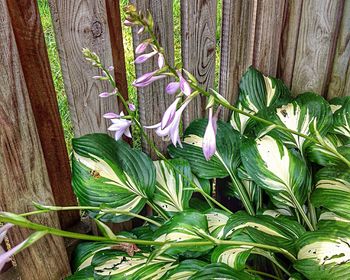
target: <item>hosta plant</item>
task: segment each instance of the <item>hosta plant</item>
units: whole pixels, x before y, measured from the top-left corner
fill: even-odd
[[[73,275],[69,279],[350,279],[350,153],[349,149],[350,123],[350,97],[337,98],[328,102],[321,96],[311,92],[302,93],[294,98],[281,80],[266,76],[252,67],[245,72],[239,84],[239,97],[236,104],[231,104],[215,91],[205,91],[188,71],[170,66],[153,32],[153,22],[150,14],[142,15],[131,5],[126,8],[128,17],[125,23],[149,35],[136,49],[136,63],[144,63],[155,55],[158,59],[158,68],[139,77],[133,84],[137,87],[145,87],[160,79],[169,79],[165,92],[175,99],[158,123],[143,127],[135,117],[135,106],[122,98],[117,89],[110,93],[101,93],[100,97],[117,96],[128,112],[106,112],[104,117],[112,121],[109,130],[114,132],[114,138],[105,134],[90,134],[73,140],[72,169],[74,190],[80,206],[64,207],[35,204],[38,210],[20,215],[1,212],[0,221],[6,223],[0,230],[0,242],[11,226],[16,225],[32,229],[36,232],[22,243],[0,256],[0,266],[9,260],[10,256],[25,248],[46,234],[82,239],[72,258]],[[51,228],[29,221],[30,215],[78,208],[91,217],[99,229],[100,236],[85,235]],[[181,135],[179,131],[182,114],[190,102],[199,95],[207,97],[208,118],[194,120]],[[129,146],[121,137],[131,137],[131,125],[140,128],[144,138],[159,157],[154,161],[146,154]],[[84,49],[84,57],[103,73],[95,78],[115,84],[113,77],[94,52]],[[107,224],[124,222],[135,218],[142,221],[141,225],[127,232],[114,233]],[[154,129],[156,134],[170,141],[166,155],[162,154],[143,130]],[[230,205],[224,205],[213,197],[214,191],[232,197]],[[233,111],[228,122],[219,119],[222,106]],[[144,215],[146,206],[150,211],[148,216]]]

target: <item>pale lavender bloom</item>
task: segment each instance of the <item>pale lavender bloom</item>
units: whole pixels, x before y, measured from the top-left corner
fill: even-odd
[[[159,70],[154,70],[156,71],[149,72],[144,74],[138,78],[133,82],[133,84],[137,84],[145,82],[155,75],[155,73]]]
[[[174,102],[170,105],[164,113],[161,122],[161,129],[163,129],[170,124],[173,120],[175,116],[178,102],[180,101],[180,98],[176,98]]]
[[[180,83],[178,82],[170,82],[167,86],[165,90],[166,90],[166,93],[171,94],[171,95],[176,93],[179,89],[180,87]]]
[[[137,57],[134,62],[136,63],[134,64],[139,64],[143,63],[153,56],[159,52],[155,51],[152,51],[154,52],[151,52],[147,54],[143,54]]]
[[[109,66],[108,69],[108,71],[113,71],[114,70],[114,66]]]
[[[144,52],[148,46],[149,44],[150,43],[146,41],[141,43],[135,48],[135,52],[136,54],[140,54],[144,53]]]
[[[117,114],[112,112],[108,112],[110,113],[106,113],[102,116],[105,118],[108,119],[120,118],[120,115]]]
[[[190,95],[192,91],[190,86],[188,82],[183,77],[180,71],[177,71],[180,81],[180,88],[183,93],[187,96],[189,96]]]
[[[1,271],[3,267],[7,262],[11,261],[10,257],[12,256],[11,252],[9,255],[2,247],[1,244],[3,241],[8,231],[12,226],[13,228],[13,224],[8,223],[6,224],[0,228],[0,271]]]
[[[221,109],[221,107],[219,107],[217,111],[213,117],[213,108],[209,108],[209,115],[207,127],[203,138],[203,143],[202,147],[204,156],[208,161],[215,154],[216,150],[216,142],[217,122],[219,113]]]
[[[99,97],[104,98],[108,97],[114,94],[113,92],[111,93],[107,92],[103,92],[99,94]]]
[[[144,31],[145,27],[143,26],[138,30],[137,34],[140,34]]]
[[[131,132],[130,131],[130,127],[132,123],[130,120],[125,119],[121,118],[125,115],[124,114],[122,111],[119,118],[111,119],[112,123],[112,125],[108,127],[108,130],[111,131],[115,131],[115,140],[119,140],[123,134],[128,137],[131,138],[132,138]]]
[[[163,68],[165,64],[165,60],[164,56],[160,53],[159,52],[158,59],[158,65],[159,69]]]
[[[136,83],[136,81],[132,84],[136,87],[145,87],[149,85],[155,81],[161,79],[165,78],[167,76],[165,75],[157,75],[159,76],[154,76],[143,82]]]
[[[135,105],[133,103],[129,103],[128,106],[131,111],[135,111],[136,109]]]
[[[130,26],[128,27],[133,26],[133,23],[131,21],[127,20],[125,20],[124,23],[125,26]]]
[[[100,76],[97,75],[92,77],[93,79],[97,79],[106,78],[104,76]]]

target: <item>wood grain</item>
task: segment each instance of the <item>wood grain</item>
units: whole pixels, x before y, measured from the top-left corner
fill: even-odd
[[[342,19],[339,32],[333,64],[332,71],[330,77],[330,83],[328,88],[327,97],[329,99],[340,96],[350,96],[350,1],[345,1],[343,10]]]
[[[280,43],[282,28],[284,8],[285,0],[276,1],[264,0],[262,1],[257,1],[256,19],[254,43],[253,64],[254,66],[266,75],[276,76]]]
[[[292,90],[293,94],[299,94],[305,91],[313,91],[324,96],[326,89],[328,77],[333,60],[334,53],[339,26],[340,19],[342,12],[343,0],[304,0],[302,10],[298,40],[297,51],[293,73],[292,86]]]
[[[109,92],[113,90],[108,83],[94,80],[90,77],[101,74],[101,73],[83,58],[82,49],[86,47],[97,53],[100,57],[102,63],[108,66],[113,64],[113,60],[109,29],[108,25],[105,0],[79,0],[75,1],[65,0],[49,0],[50,4],[63,75],[66,93],[68,98],[71,116],[73,124],[75,136],[81,136],[89,133],[98,132],[106,132],[108,122],[101,117],[104,113],[112,111],[118,111],[117,100],[113,97],[106,99],[99,99],[98,94],[105,91]]]
[[[257,5],[256,1],[239,1],[223,0],[222,5],[221,53],[220,64],[220,73],[219,92],[232,104],[234,104],[238,95],[238,86],[240,78],[249,66],[253,64],[254,39],[255,33],[255,22]],[[225,109],[223,112],[223,117],[226,121],[231,113]]]
[[[283,15],[282,33],[278,61],[277,76],[284,81],[287,86],[290,88],[293,76],[294,65],[296,54],[297,46],[299,31],[303,0],[290,0],[285,2],[284,17]]]
[[[72,189],[70,168],[67,151],[64,139],[64,135],[55,92],[42,28],[38,9],[37,2],[32,0],[16,1],[8,1],[7,2],[20,59],[22,66],[30,100],[34,115],[42,147],[51,185],[55,200],[56,205],[66,206],[75,205],[77,202]],[[61,211],[59,215],[61,227],[65,229],[72,226],[80,220],[80,216],[78,211]]]
[[[148,9],[152,14],[154,21],[154,30],[157,37],[166,54],[167,59],[170,64],[174,64],[173,12],[171,0],[132,0],[131,3],[135,4],[138,9],[144,12]],[[152,125],[159,122],[166,108],[171,104],[175,97],[167,95],[165,92],[165,88],[170,79],[164,79],[162,80],[158,80],[147,87],[138,89],[138,96],[140,121],[142,125]],[[142,65],[136,65],[136,75],[138,77],[147,72],[154,71],[158,66],[156,56],[154,59],[150,59]],[[152,131],[148,129],[147,133],[150,138],[153,139],[158,148],[163,152],[166,152],[167,142],[165,142]],[[133,38],[134,48],[144,39],[146,38],[144,34],[138,35],[137,32],[138,28],[133,28]],[[144,138],[142,142],[143,151],[146,151],[154,160],[156,157],[155,153],[150,148]]]
[[[10,18],[5,0],[0,0],[0,57],[0,102],[0,164],[2,171],[0,178],[0,205],[1,211],[10,211],[19,213],[33,210],[32,200],[47,204],[54,203],[46,167],[34,118],[23,73],[12,27],[10,23]],[[61,279],[69,274],[69,266],[66,252],[62,238],[47,236],[15,256],[22,280],[36,280],[40,272],[40,279]],[[28,236],[30,231],[16,227],[9,232],[9,237],[12,246],[21,242]],[[41,216],[33,217],[34,221],[59,228],[58,217],[56,213]]]
[[[217,6],[217,0],[181,0],[181,38],[182,46],[181,51],[183,68],[185,69],[195,76],[201,86],[207,90],[214,87],[215,73],[216,41],[216,28]],[[184,127],[188,126],[192,120],[205,116],[206,98],[202,97],[198,97],[191,102],[184,113],[183,120]]]

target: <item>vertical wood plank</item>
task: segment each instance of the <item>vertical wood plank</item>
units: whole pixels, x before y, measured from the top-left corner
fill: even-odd
[[[10,211],[20,213],[33,209],[31,201],[37,201],[48,204],[54,203],[46,167],[34,118],[21,66],[18,52],[12,27],[10,23],[10,18],[6,4],[6,0],[0,0],[0,57],[0,105],[0,165],[2,169],[2,176],[0,176],[0,207],[2,211]],[[69,266],[66,252],[62,238],[47,236],[15,256],[22,280],[37,279],[40,272],[40,279],[63,279],[69,272]],[[12,245],[18,244],[28,236],[30,231],[16,227],[9,232],[9,237]],[[31,218],[35,221],[52,226],[59,227],[58,217],[56,213]]]
[[[206,89],[213,88],[215,77],[216,38],[217,0],[181,0],[181,27],[182,49],[182,56],[183,68],[187,70],[196,77],[200,85]],[[193,119],[205,116],[206,99],[203,97],[198,97],[190,103],[187,109],[184,113],[183,123],[186,128]]]
[[[331,99],[335,97],[346,96],[350,96],[350,1],[345,1],[344,6],[342,18],[337,43],[330,80],[327,95],[326,93],[328,99]]]
[[[161,45],[165,51],[167,60],[170,64],[174,64],[174,49],[172,0],[132,0],[130,2],[136,5],[137,9],[144,12],[148,9],[152,14],[154,21],[154,31]],[[165,92],[165,88],[170,79],[166,78],[167,79],[159,80],[144,88],[139,88],[138,91],[139,109],[140,121],[142,125],[151,125],[159,122],[165,110],[175,98],[175,97],[167,95]],[[141,65],[136,65],[136,75],[138,77],[147,72],[155,70],[158,66],[157,61],[157,56]],[[150,138],[154,140],[155,144],[159,147],[162,152],[166,152],[167,142],[165,142],[152,131],[148,130],[146,132]],[[134,28],[133,33],[133,38],[134,48],[146,38],[144,34],[140,35],[136,34],[138,29]],[[147,152],[152,158],[156,158],[156,156],[144,139],[142,141],[143,150]]]
[[[71,176],[69,163],[60,116],[47,53],[46,47],[36,0],[14,1],[7,1],[13,29],[28,91],[29,96],[37,126],[40,128],[38,131],[42,147],[52,189],[55,200],[55,204],[63,206],[76,205],[76,199],[73,193],[71,182]],[[80,216],[78,211],[63,211],[59,213],[61,227],[67,229],[80,220]]]
[[[90,77],[100,74],[97,69],[93,67],[84,59],[81,51],[85,47],[89,48],[100,56],[102,63],[108,66],[113,64],[113,60],[106,8],[106,4],[105,0],[79,0],[75,1],[63,0],[49,0],[51,10],[63,75],[66,93],[68,98],[71,116],[73,124],[75,136],[81,136],[85,134],[96,132],[106,132],[108,122],[101,117],[106,112],[118,110],[117,100],[113,97],[101,100],[98,96],[99,93],[113,90],[107,82],[95,81]]]
[[[305,91],[312,91],[324,95],[328,81],[328,77],[333,59],[336,42],[342,10],[343,0],[304,0],[303,5],[298,39],[297,52],[296,56],[292,82],[292,90],[293,94],[299,94]]]
[[[278,61],[277,76],[284,81],[284,82],[289,88],[291,85],[292,79],[298,39],[303,0],[290,0],[285,3],[283,26],[282,24],[282,33],[279,54]]]
[[[234,104],[238,95],[238,84],[241,76],[253,62],[253,53],[255,30],[255,22],[257,5],[256,1],[239,1],[223,0],[222,5],[221,57],[219,91],[231,104]],[[227,120],[230,113],[226,108],[223,112],[223,118]]]
[[[281,37],[283,18],[285,0],[276,1],[264,0],[262,1],[257,1],[256,27],[255,28],[255,39],[253,59],[253,65],[266,75],[276,76],[280,43]]]

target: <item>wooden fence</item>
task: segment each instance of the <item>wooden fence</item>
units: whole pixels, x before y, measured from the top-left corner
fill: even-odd
[[[204,88],[214,87],[216,58],[216,53],[220,48],[219,92],[231,102],[235,102],[239,77],[251,63],[265,73],[282,78],[295,94],[308,90],[313,90],[329,99],[336,96],[350,95],[350,1],[340,0],[233,0],[181,0],[181,50],[183,66],[195,75]],[[0,0],[0,191],[0,208],[6,211],[23,212],[32,209],[31,201],[61,205],[72,205],[76,203],[70,184],[70,168],[42,29],[36,0]],[[117,110],[116,99],[101,100],[96,96],[106,89],[104,85],[90,78],[97,73],[82,57],[81,48],[87,47],[98,53],[103,63],[115,66],[115,75],[119,89],[126,98],[128,94],[119,5],[119,0],[49,0],[52,14],[67,97],[75,136],[96,132],[105,132],[108,124],[100,117],[104,112]],[[18,274],[24,279],[60,279],[70,272],[64,240],[49,236],[16,256]],[[156,33],[172,63],[174,59],[173,4],[171,0],[131,0],[141,10],[149,9],[154,16]],[[142,124],[153,124],[159,121],[162,113],[174,97],[164,94],[165,81],[160,81],[138,91],[140,119]],[[80,221],[77,211],[34,217],[35,221],[68,229]],[[183,119],[185,126],[193,119],[205,115],[203,100],[198,99],[186,113]],[[16,228],[9,234],[10,244],[17,244],[28,235],[28,231]],[[137,75],[152,69],[156,61],[135,67]],[[162,150],[168,144],[148,132]],[[217,26],[217,9],[222,9],[221,25]],[[134,46],[142,39],[134,32]],[[221,31],[221,37],[218,43],[216,32],[219,27]],[[152,154],[147,144],[143,142],[143,149]],[[222,117],[227,119],[229,115],[226,110]]]

